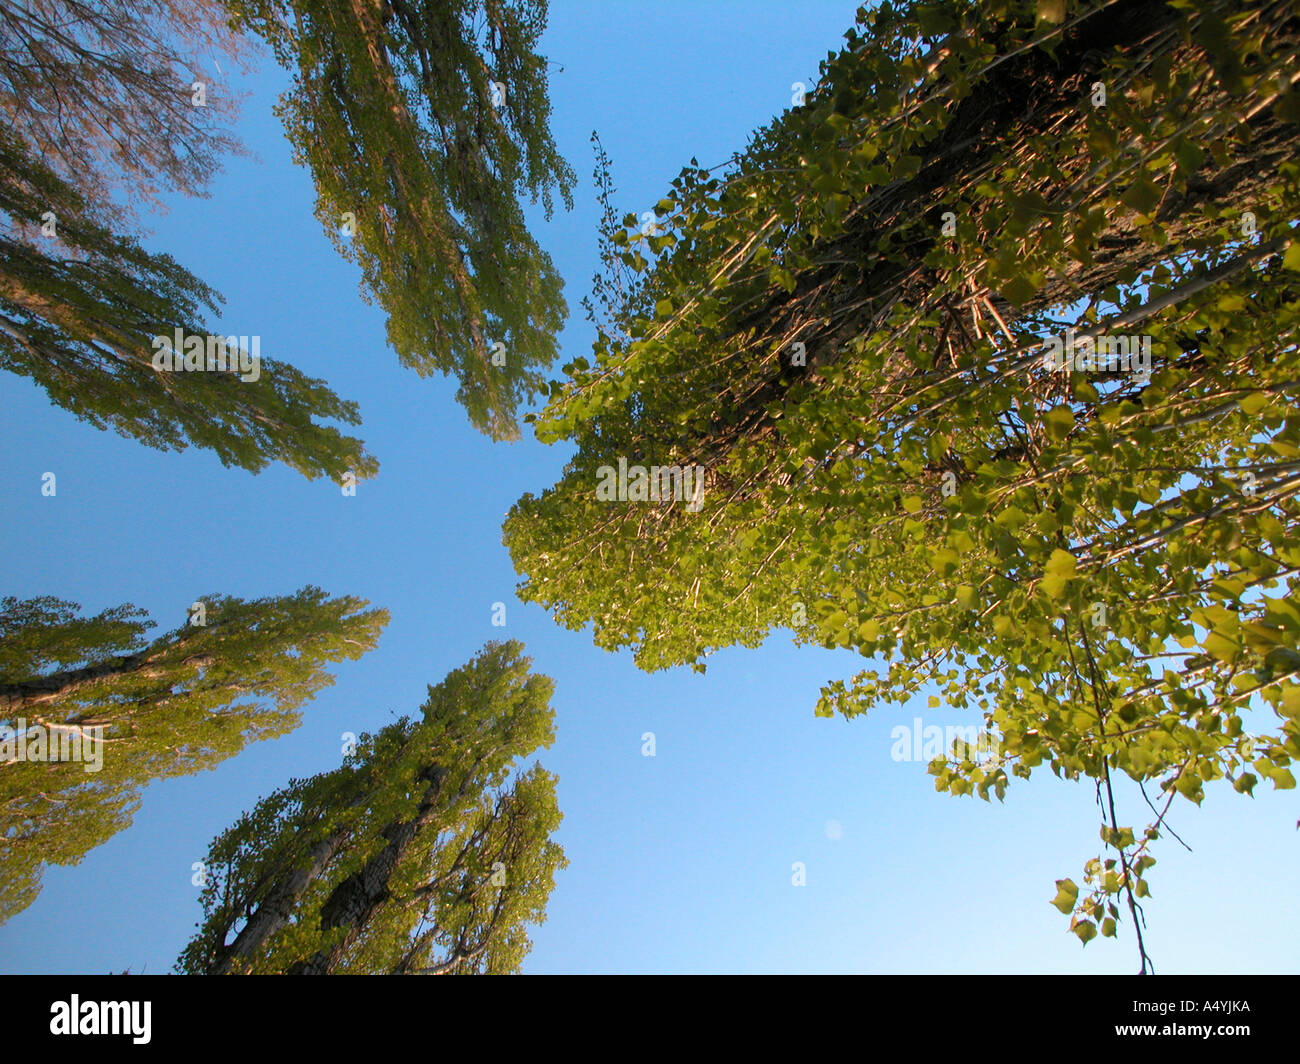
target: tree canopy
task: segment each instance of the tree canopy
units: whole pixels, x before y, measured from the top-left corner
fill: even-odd
[[[554,776],[537,766],[518,774],[516,762],[553,741],[552,680],[531,672],[520,643],[489,643],[475,658],[432,687],[418,719],[405,718],[363,737],[340,768],[292,783],[265,798],[213,842],[205,862],[209,878],[201,898],[206,919],[178,961],[178,970],[190,974],[502,974],[516,971],[531,945],[525,925],[543,922],[554,874],[568,863],[550,836],[560,823]]]
[[[790,628],[798,641],[856,649],[876,665],[824,688],[816,711],[851,716],[922,693],[979,712],[999,743],[997,757],[979,763],[958,751],[931,764],[939,791],[1002,797],[1011,780],[1045,764],[1061,777],[1096,781],[1108,853],[1085,865],[1085,889],[1062,878],[1055,901],[1081,940],[1114,934],[1126,903],[1146,970],[1139,915],[1152,844],[1176,795],[1200,803],[1206,784],[1225,777],[1246,794],[1263,778],[1293,788],[1290,760],[1300,756],[1300,608],[1291,579],[1300,565],[1300,418],[1296,414],[1300,185],[1299,20],[1291,3],[965,0],[865,7],[805,103],[774,119],[722,173],[690,163],[657,206],[658,228],[642,227],[635,212],[607,230],[593,360],[574,359],[535,422],[539,439],[577,444],[559,484],[514,506],[503,533],[523,581],[519,593],[607,648],[632,647],[642,668],[696,665],[720,646],[757,646],[773,628]],[[705,467],[707,489],[699,513],[672,502],[610,502],[598,495],[599,469],[619,462]],[[1076,359],[1050,366],[1045,351],[1118,348],[1149,352],[1149,373]],[[1146,831],[1123,824],[1114,803],[1149,783],[1163,791]]]
[[[179,372],[155,368],[156,337],[207,336],[221,332],[204,321],[205,313],[216,311],[221,296],[168,256],[149,252],[95,219],[94,204],[6,133],[0,132],[0,368],[28,377],[47,392],[52,402],[98,428],[108,428],[160,450],[181,451],[192,445],[213,450],[223,463],[255,472],[278,460],[310,477],[372,476],[379,466],[361,441],[315,419],[328,418],[355,425],[361,421],[357,406],[287,363],[252,350],[249,339],[243,349],[258,357],[256,374],[227,371]],[[46,239],[36,234],[47,211],[54,219],[54,235]]]
[[[546,61],[533,50],[546,24],[546,0],[380,0],[228,0],[237,26],[264,37],[296,80],[278,107],[299,160],[311,168],[317,191],[316,215],[340,251],[363,269],[363,289],[388,315],[388,339],[404,364],[421,374],[454,373],[460,384],[458,396],[476,427],[497,439],[517,438],[516,407],[543,390],[566,310],[560,277],[525,225],[519,198],[526,191],[551,214],[553,188],[570,204],[574,176],[550,140]]]
[[[48,864],[70,865],[129,825],[147,783],[210,769],[255,742],[284,735],[300,723],[299,709],[332,680],[327,664],[357,658],[373,648],[389,614],[351,596],[331,598],[318,588],[307,587],[292,595],[249,600],[214,594],[194,602],[184,625],[151,639],[145,633],[156,624],[129,603],[83,618],[76,603],[54,598],[0,599],[0,725],[6,728],[0,756],[0,923],[27,907],[39,893],[41,870]],[[86,762],[26,757],[21,737],[65,733],[100,743],[100,765],[88,770]]]
[[[59,178],[78,187],[94,202],[102,220],[125,221],[138,205],[162,206],[161,193],[171,191],[203,196],[223,157],[245,150],[227,129],[239,110],[240,99],[231,92],[217,60],[224,57],[233,71],[245,67],[244,48],[227,24],[227,13],[219,0],[135,0],[130,6],[94,0],[28,0],[0,5],[0,112],[7,116],[9,132],[28,146]]]
[[[226,127],[239,101],[205,67],[215,48],[243,66],[250,35],[265,41],[297,77],[278,108],[299,161],[310,167],[317,189],[316,213],[340,251],[362,267],[364,293],[384,307],[389,341],[403,363],[421,374],[454,373],[472,424],[497,439],[517,439],[516,409],[543,391],[566,307],[556,269],[528,231],[519,197],[528,192],[550,214],[556,189],[569,207],[574,176],[550,140],[546,61],[533,51],[546,23],[546,2],[387,0],[375,4],[334,0],[207,0],[190,6],[152,0],[123,11],[85,0],[43,0],[0,12],[0,107],[10,120],[0,139],[0,367],[33,378],[56,403],[99,428],[109,427],[159,449],[210,448],[226,463],[255,471],[280,460],[310,477],[372,476],[379,467],[360,442],[315,419],[359,424],[358,407],[287,363],[267,358],[256,376],[211,371],[178,373],[155,365],[156,337],[219,335],[199,320],[200,309],[216,310],[217,294],[166,255],[149,254],[120,230],[139,202],[158,205],[165,190],[202,195],[223,154],[242,150]]]
[[[243,149],[227,130],[239,102],[224,86],[214,49],[238,68],[244,65],[243,50],[220,3],[149,0],[126,8],[81,0],[41,0],[0,10],[0,108],[8,119],[0,137],[0,367],[33,380],[58,405],[98,428],[109,428],[158,449],[180,451],[192,445],[213,450],[223,463],[255,472],[278,460],[310,477],[372,476],[379,466],[360,441],[317,419],[359,424],[358,407],[286,362],[262,355],[256,329],[235,338],[219,370],[207,365],[208,337],[228,338],[203,318],[217,309],[222,297],[166,254],[149,253],[126,230],[139,205],[161,206],[164,191],[203,196],[223,157]],[[205,355],[177,372],[174,363],[156,364],[160,336],[173,343],[178,335],[199,338]],[[233,356],[256,366],[256,372],[235,373],[227,368]]]

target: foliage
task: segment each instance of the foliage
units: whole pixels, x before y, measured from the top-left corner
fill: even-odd
[[[566,865],[562,849],[549,838],[561,820],[555,797],[556,778],[538,766],[509,780],[513,763],[553,741],[550,678],[531,674],[520,643],[490,643],[474,659],[431,687],[419,720],[404,718],[362,739],[342,767],[289,785],[267,797],[213,842],[206,861],[211,875],[202,896],[206,919],[178,962],[178,970],[192,974],[285,973],[497,974],[516,971],[531,945],[524,924],[543,922],[554,873]]]
[[[82,190],[107,220],[124,221],[130,212],[126,205],[161,206],[159,194],[166,189],[201,196],[224,156],[244,150],[224,129],[238,111],[239,99],[230,92],[217,62],[218,54],[237,69],[245,65],[241,44],[227,26],[224,6],[215,0],[135,0],[129,5],[92,0],[28,0],[0,5],[0,106],[10,133],[27,145],[60,179]],[[194,84],[203,81],[202,105],[196,105]],[[122,193],[118,203],[111,202],[112,193]]]
[[[555,488],[520,499],[504,528],[526,597],[575,630],[591,621],[598,646],[631,646],[645,669],[692,663],[727,645],[757,646],[773,627],[791,627],[797,640],[853,649],[883,665],[824,688],[817,712],[850,716],[927,691],[979,712],[1002,746],[992,762],[949,757],[930,766],[939,790],[988,798],[1043,764],[1063,778],[1096,780],[1109,859],[1088,862],[1085,891],[1062,879],[1057,901],[1081,939],[1113,934],[1125,899],[1142,947],[1137,904],[1168,807],[1178,793],[1199,804],[1206,784],[1224,777],[1248,794],[1261,778],[1292,788],[1291,758],[1300,757],[1300,605],[1291,579],[1300,565],[1300,417],[1296,414],[1300,183],[1297,142],[1300,23],[1291,4],[1129,0],[1095,4],[973,0],[864,8],[808,101],[761,129],[735,165],[716,175],[691,160],[657,208],[660,230],[642,233],[634,213],[603,237],[610,292],[622,292],[594,341],[594,363],[576,358],[535,423],[542,441],[572,440],[578,449]],[[618,461],[707,467],[704,508],[597,501],[597,468]],[[1090,337],[1143,334],[1150,338],[1151,377],[1045,369],[1041,346],[1070,326]],[[1165,793],[1146,832],[1121,825],[1113,800],[1121,774]],[[1252,709],[1279,725],[1261,736],[1246,726]]]
[[[189,623],[150,640],[145,612],[127,604],[87,617],[77,616],[77,604],[54,598],[0,599],[0,722],[12,736],[21,727],[96,735],[87,729],[102,728],[102,764],[89,772],[84,761],[20,760],[16,741],[0,765],[0,923],[34,901],[44,864],[76,865],[87,852],[129,825],[147,783],[212,768],[252,743],[284,735],[300,723],[299,708],[334,680],[325,668],[328,663],[356,659],[374,647],[389,615],[352,596],[330,598],[318,588],[307,587],[292,595],[250,600],[218,595],[204,597],[204,625]]]
[[[191,336],[218,332],[201,321],[203,307],[214,312],[221,297],[166,255],[152,254],[95,220],[93,204],[9,135],[0,131],[0,368],[31,378],[58,405],[98,428],[109,428],[160,450],[181,451],[191,444],[214,451],[223,463],[256,472],[277,459],[309,477],[373,476],[379,466],[360,441],[313,420],[322,417],[357,425],[360,419],[356,403],[342,400],[323,383],[276,359],[262,357],[256,381],[230,372],[167,372],[153,369],[153,336],[173,337],[176,328]],[[56,217],[56,236],[42,240],[29,237],[47,211]]]
[[[404,364],[421,374],[454,373],[461,384],[457,395],[476,427],[497,439],[517,438],[516,407],[542,390],[566,310],[560,277],[527,230],[518,197],[526,190],[551,213],[553,186],[570,206],[574,174],[555,151],[548,129],[546,62],[532,51],[546,23],[546,0],[385,0],[376,4],[323,0],[229,0],[236,24],[267,39],[281,63],[295,70],[295,85],[278,107],[299,160],[310,167],[317,187],[317,216],[341,253],[361,265],[364,291],[388,314],[388,339]]]

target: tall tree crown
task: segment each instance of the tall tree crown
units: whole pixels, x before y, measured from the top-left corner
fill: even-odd
[[[490,643],[474,659],[431,688],[420,718],[400,720],[360,740],[341,768],[290,784],[267,797],[213,842],[206,861],[211,877],[202,897],[206,919],[177,964],[186,973],[400,973],[404,975],[515,971],[530,946],[525,924],[542,922],[555,871],[568,863],[550,836],[559,823],[554,777],[538,766],[511,778],[517,762],[553,740],[550,678],[530,673],[519,642]]]
[[[1002,745],[993,764],[952,757],[931,766],[939,789],[988,797],[1039,765],[1110,788],[1111,769],[1199,802],[1205,782],[1226,777],[1246,792],[1262,777],[1292,788],[1291,759],[1300,756],[1299,607],[1291,582],[1300,563],[1300,418],[1296,417],[1300,104],[1300,21],[1288,3],[886,3],[863,11],[807,101],[776,119],[723,174],[687,166],[658,207],[660,231],[639,232],[635,215],[604,234],[612,305],[596,338],[593,361],[576,359],[536,422],[539,437],[578,445],[558,485],[515,505],[504,532],[528,598],[576,630],[591,621],[598,646],[632,646],[643,668],[696,664],[720,646],[757,646],[773,627],[792,628],[798,640],[855,649],[885,666],[825,687],[817,712],[854,714],[925,691],[980,711]],[[1072,926],[1080,938],[1114,933],[1117,895],[1141,896],[1150,839],[1117,824],[1111,807],[1103,838],[1118,845],[1119,861],[1094,862]],[[627,464],[705,467],[707,490],[699,513],[665,500],[611,502],[598,491],[600,469]],[[1127,360],[1046,362],[1052,339]],[[1278,731],[1251,737],[1241,714],[1260,705],[1277,712]]]
[[[317,187],[317,216],[341,253],[361,265],[364,291],[388,314],[388,339],[404,364],[422,374],[453,373],[461,383],[458,396],[476,427],[499,439],[517,438],[516,407],[545,390],[544,371],[555,358],[555,338],[566,313],[561,279],[527,229],[519,199],[525,192],[542,201],[549,217],[556,189],[570,207],[574,176],[550,140],[546,61],[533,50],[546,24],[544,0],[509,3],[493,0],[231,0],[236,25],[262,35],[296,79],[278,107],[299,160],[310,167]]]
[[[86,853],[130,825],[147,783],[212,768],[254,743],[286,734],[300,723],[299,709],[333,680],[327,664],[357,658],[374,647],[389,614],[350,596],[332,598],[309,586],[292,595],[250,600],[215,594],[199,600],[184,625],[149,640],[145,634],[155,624],[129,604],[80,618],[76,604],[55,598],[0,599],[0,725],[7,729],[0,747],[0,923],[23,909],[38,895],[43,866],[77,864]],[[82,760],[52,758],[50,744],[62,735],[77,737]],[[99,766],[87,770],[86,749],[99,751]],[[45,742],[39,757],[31,757],[29,739]]]

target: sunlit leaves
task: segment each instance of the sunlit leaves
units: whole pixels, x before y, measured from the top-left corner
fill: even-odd
[[[562,481],[512,510],[504,536],[524,580],[520,594],[551,607],[575,630],[590,621],[598,646],[631,647],[645,669],[698,661],[721,646],[758,644],[772,627],[790,627],[791,602],[809,604],[796,639],[871,656],[874,668],[824,687],[815,711],[853,716],[928,693],[985,716],[1001,734],[999,767],[932,765],[936,790],[985,797],[1043,767],[1065,779],[1152,783],[1152,800],[1197,802],[1225,779],[1244,792],[1242,709],[1273,707],[1282,730],[1250,756],[1251,777],[1286,787],[1300,748],[1290,573],[1300,567],[1297,388],[1300,287],[1285,258],[1300,205],[1300,169],[1259,144],[1299,145],[1300,133],[1267,110],[1268,79],[1229,85],[1205,77],[1207,43],[1236,50],[1243,69],[1294,70],[1296,29],[1277,16],[1256,43],[1215,36],[1191,45],[1200,7],[1144,11],[1172,27],[1142,65],[1131,62],[1132,37],[1103,14],[1083,14],[1068,33],[1052,34],[1057,5],[1010,1],[999,18],[980,5],[895,4],[868,11],[858,50],[829,60],[820,105],[788,113],[762,131],[717,188],[678,198],[693,248],[658,258],[620,309],[629,341],[602,346],[599,365],[554,393],[541,422],[578,449]],[[622,455],[708,463],[711,485],[701,513],[594,501],[594,469]],[[1108,822],[1108,852],[1077,902],[1076,935],[1111,937],[1120,921],[1112,901],[1150,895],[1143,877],[1153,835]],[[1086,69],[1109,89],[1104,106],[1076,97],[1061,92],[1060,71]],[[1044,366],[1046,340],[1083,337],[1064,369]],[[679,297],[708,291],[707,318]],[[658,301],[672,299],[672,322],[650,321]],[[957,217],[956,237],[942,233],[943,211]],[[1149,352],[1149,375],[1126,363]],[[921,25],[947,34],[929,48]],[[1049,57],[1033,41],[1052,33]],[[997,99],[1031,103],[999,111]]]
[[[546,61],[533,51],[546,23],[546,0],[506,5],[490,2],[445,4],[422,0],[394,5],[340,4],[327,0],[229,0],[239,25],[266,39],[296,79],[278,107],[299,160],[309,166],[316,186],[316,213],[337,249],[362,267],[363,291],[387,313],[387,337],[403,364],[422,374],[453,374],[460,384],[457,395],[475,427],[497,439],[518,438],[517,407],[547,390],[544,372],[556,355],[556,337],[568,312],[554,265],[528,231],[521,201],[526,193],[550,214],[554,190],[569,204],[575,178],[550,139]],[[357,231],[346,241],[338,234],[338,219],[344,211],[357,212]],[[490,359],[498,342],[505,347],[505,364]]]
[[[419,719],[404,718],[372,735],[367,733],[341,767],[286,786],[265,798],[213,841],[205,860],[212,873],[202,895],[206,919],[176,966],[190,974],[503,974],[517,971],[531,944],[525,927],[542,922],[556,872],[568,863],[551,837],[561,821],[555,795],[556,777],[537,765],[517,775],[518,761],[554,740],[550,678],[532,673],[519,642],[490,643],[474,659],[431,688]]]
[[[293,595],[247,600],[215,594],[204,596],[205,624],[187,623],[149,641],[142,612],[126,605],[85,619],[76,616],[76,605],[55,599],[0,600],[0,723],[16,728],[18,720],[47,722],[64,729],[101,726],[107,752],[98,771],[87,773],[82,763],[15,761],[0,765],[0,922],[27,906],[36,897],[44,864],[71,864],[130,824],[148,783],[213,768],[253,743],[283,735],[298,725],[302,706],[333,681],[328,664],[357,658],[374,647],[389,615],[351,596],[331,598],[318,588],[307,587]]]
[[[1079,893],[1077,885],[1070,879],[1057,880],[1058,893],[1051,902],[1060,911],[1065,914],[1072,912]]]

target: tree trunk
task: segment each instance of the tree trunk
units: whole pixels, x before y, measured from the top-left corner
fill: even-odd
[[[388,843],[356,873],[339,883],[321,908],[320,919],[322,929],[346,928],[343,938],[333,946],[291,966],[286,974],[320,975],[332,973],[345,952],[364,928],[375,909],[390,897],[388,887],[393,871],[420,829],[429,820],[445,774],[439,766],[431,766],[419,777],[430,782],[413,820],[391,824],[381,833]]]

